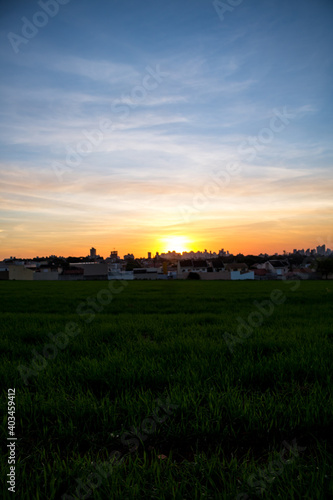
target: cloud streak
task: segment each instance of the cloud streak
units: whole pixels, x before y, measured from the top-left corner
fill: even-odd
[[[1,237],[3,257],[17,249],[36,249],[31,239],[46,250],[49,241],[64,255],[67,243],[78,250],[87,244],[101,247],[100,252],[109,248],[103,237],[111,232],[113,240],[121,251],[141,251],[172,231],[215,246],[242,246],[240,230],[246,241],[263,241],[264,246],[294,245],[292,238],[309,240],[317,232],[330,233],[333,152],[331,137],[333,109],[330,41],[333,37],[329,20],[331,9],[323,5],[314,8],[297,1],[292,9],[285,1],[283,10],[276,1],[262,6],[242,4],[222,25],[210,3],[195,2],[190,10],[180,2],[136,4],[127,1],[107,3],[103,12],[84,0],[79,7],[73,1],[16,57],[3,46],[0,53],[3,71],[0,86],[0,113]],[[179,214],[179,207],[193,204],[193,197],[200,193],[213,171],[224,169],[231,163],[239,164],[239,173],[186,224]],[[102,120],[113,122],[100,141],[77,165],[65,172],[60,183],[52,168],[54,162],[65,163],[68,148],[76,149],[90,131],[97,129]],[[256,138],[269,125],[275,110],[285,109],[293,116],[288,126],[260,148],[253,157],[240,153],[240,145]],[[141,85],[147,68],[158,66],[169,76],[140,102],[133,101],[133,89]],[[26,12],[22,14],[9,6],[0,23],[0,31],[4,36]]]

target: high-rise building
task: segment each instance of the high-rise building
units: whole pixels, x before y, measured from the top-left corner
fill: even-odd
[[[326,246],[324,243],[323,245],[319,246],[321,245],[317,246],[317,254],[320,255],[325,255],[326,250]]]
[[[112,252],[111,250],[110,257],[112,262],[116,262],[118,259],[118,254],[117,250],[113,250]]]
[[[151,252],[148,252],[148,259],[151,259]]]
[[[96,258],[96,249],[92,247],[90,250],[90,257],[92,258]]]
[[[134,260],[134,254],[126,254],[128,255],[124,255],[124,260]]]

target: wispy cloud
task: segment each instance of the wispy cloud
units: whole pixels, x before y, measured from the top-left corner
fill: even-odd
[[[327,6],[317,7],[318,24],[313,23],[313,8],[304,2],[281,9],[274,2],[260,6],[243,4],[222,26],[210,3],[196,2],[192,10],[177,2],[171,2],[160,7],[124,2],[108,2],[102,11],[84,0],[78,7],[73,1],[18,55],[1,46],[2,76],[0,87],[1,209],[1,242],[8,241],[5,252],[25,246],[30,240],[60,248],[63,233],[74,249],[88,243],[88,235],[96,236],[96,246],[110,231],[110,222],[119,241],[138,245],[142,234],[150,241],[161,231],[190,231],[199,240],[241,242],[240,232],[247,240],[264,238],[267,244],[284,245],[283,235],[308,238],[318,228],[324,234],[330,224],[333,150],[330,131],[332,127],[331,39],[332,35]],[[193,204],[193,197],[202,191],[212,172],[225,168],[231,163],[239,164],[239,173],[219,194],[200,209],[186,227],[179,214],[179,206]],[[102,119],[113,123],[87,156],[82,156],[78,165],[68,170],[60,183],[51,166],[55,161],[65,165],[68,147],[75,151],[89,132],[97,129]],[[260,133],[268,127],[276,109],[285,109],[293,117],[286,128],[258,148],[254,156],[240,154],[240,145],[258,139]],[[139,102],[133,102],[133,89],[141,85],[147,67],[156,67],[169,75]],[[0,32],[5,36],[24,14],[9,6],[0,23]]]

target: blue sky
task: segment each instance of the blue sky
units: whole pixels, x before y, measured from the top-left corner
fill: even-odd
[[[333,5],[331,1],[232,1],[225,12],[210,1],[93,1],[62,0],[63,4],[44,2],[45,8],[58,11],[52,16],[35,14],[43,10],[39,2],[18,0],[1,7],[0,156],[1,180],[0,257],[17,256],[86,254],[93,244],[105,257],[113,246],[124,252],[133,251],[137,255],[164,249],[178,237],[188,239],[186,248],[227,248],[235,252],[277,251],[325,243],[332,246],[332,106],[332,35]],[[25,28],[26,20],[45,26]]]

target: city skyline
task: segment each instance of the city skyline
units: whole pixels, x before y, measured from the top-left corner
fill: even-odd
[[[167,248],[159,247],[159,249],[153,249],[142,244],[137,251],[128,246],[118,246],[103,244],[100,248],[97,255],[110,255],[112,249],[116,248],[119,255],[125,255],[129,253],[142,256],[147,255],[149,251],[153,255],[171,252],[183,253],[184,252],[202,252],[205,247],[208,251],[217,252],[221,245],[213,246],[203,243],[203,245],[196,245],[196,247],[179,250],[175,248]],[[55,252],[55,249],[46,246],[42,252],[42,248],[37,248],[35,254],[23,249],[19,253],[14,251],[5,252],[3,245],[0,248],[0,260],[6,259],[13,255],[17,258],[25,258],[30,259],[40,255],[47,256],[52,255],[65,256],[81,256],[88,255],[86,246],[82,245],[77,245],[77,251],[69,252],[65,245],[64,245],[61,251]],[[228,247],[224,242],[224,247],[228,250],[231,255],[243,254],[246,255],[257,255],[261,254],[274,255],[283,255],[284,251],[292,254],[296,246],[291,244],[288,248],[276,248],[272,245],[265,249],[259,242],[254,248],[258,248],[258,251],[245,251],[246,246]],[[305,251],[307,249],[315,249],[319,246],[324,244],[327,249],[333,249],[333,239],[329,235],[325,240],[319,239],[313,241],[306,245],[302,241],[299,248]]]
[[[115,248],[107,253],[110,254],[106,257],[101,253],[99,253],[95,247],[91,247],[88,254],[83,253],[75,255],[59,255],[49,253],[31,256],[12,256],[0,257],[0,260],[31,259],[52,258],[62,258],[66,259],[72,257],[86,257],[95,260],[113,257],[116,259],[121,259],[120,255],[124,254],[122,260],[127,258],[144,259],[149,260],[157,257],[164,258],[168,256],[170,257],[173,255],[183,257],[189,256],[191,254],[197,254],[198,258],[206,256],[205,258],[222,256],[225,257],[241,255],[248,256],[250,255],[257,256],[263,255],[268,256],[284,256],[299,254],[305,256],[331,256],[333,251],[333,250],[324,244],[311,248],[293,249],[292,251],[274,252],[271,253],[263,252],[252,254],[241,252],[232,252],[227,249],[211,250],[206,249],[202,250],[186,250],[179,252],[175,250],[169,250],[165,252],[152,252],[148,250],[144,254],[136,255],[129,253],[119,252]]]
[[[0,23],[2,76],[0,85],[1,181],[0,259],[9,255],[66,254],[79,255],[93,243],[105,256],[115,244],[121,253],[129,251],[139,254],[219,247],[221,241],[230,252],[252,254],[281,252],[324,243],[332,249],[332,128],[333,124],[332,73],[332,3],[324,0],[315,5],[298,0],[239,2],[222,13],[219,2],[146,1],[143,5],[130,0],[103,2],[98,6],[87,1],[19,2],[3,5]]]

